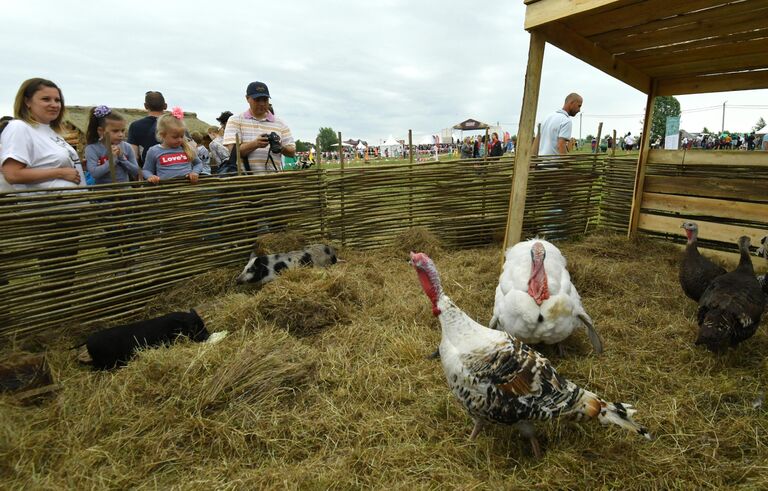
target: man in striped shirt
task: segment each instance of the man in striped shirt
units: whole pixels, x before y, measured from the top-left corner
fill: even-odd
[[[247,158],[252,172],[258,174],[277,172],[282,168],[280,154],[270,152],[267,135],[273,132],[279,134],[283,154],[289,157],[293,157],[296,151],[294,139],[289,128],[284,122],[269,111],[269,102],[270,96],[266,84],[259,82],[253,82],[248,85],[246,93],[246,99],[250,108],[242,114],[230,117],[227,123],[222,143],[232,152],[234,148],[236,134],[241,136],[240,155]]]

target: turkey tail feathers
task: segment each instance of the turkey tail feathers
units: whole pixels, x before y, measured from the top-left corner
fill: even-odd
[[[495,314],[494,314],[491,319],[488,325],[489,330],[490,329],[497,330],[498,320],[498,316]]]
[[[598,418],[601,424],[613,423],[629,431],[634,432],[651,441],[653,438],[646,428],[637,424],[632,418],[636,411],[631,405],[615,402],[617,403],[606,403],[599,413]]]
[[[596,330],[589,317],[583,314],[578,314],[578,317],[583,324],[585,325],[588,337],[594,349],[597,354],[601,354],[603,351],[603,344],[601,339]]]

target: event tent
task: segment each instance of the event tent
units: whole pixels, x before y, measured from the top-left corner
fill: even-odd
[[[379,147],[380,153],[382,156],[386,155],[390,157],[402,155],[402,147],[401,143],[396,140],[390,135]]]

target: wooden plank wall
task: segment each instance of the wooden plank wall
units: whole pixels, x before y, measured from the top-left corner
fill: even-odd
[[[716,251],[711,254],[732,262],[737,260],[737,239],[742,235],[749,235],[753,245],[759,245],[760,239],[768,233],[768,154],[763,152],[723,151],[674,151],[652,150],[649,159],[649,166],[643,193],[639,228],[642,232],[682,243],[686,240],[680,228],[683,221],[692,220],[699,224],[699,237],[701,246]]]

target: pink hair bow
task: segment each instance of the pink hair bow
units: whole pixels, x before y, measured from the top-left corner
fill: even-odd
[[[178,119],[181,120],[184,118],[184,114],[183,110],[179,107],[173,107],[171,111],[172,116],[173,116]]]

